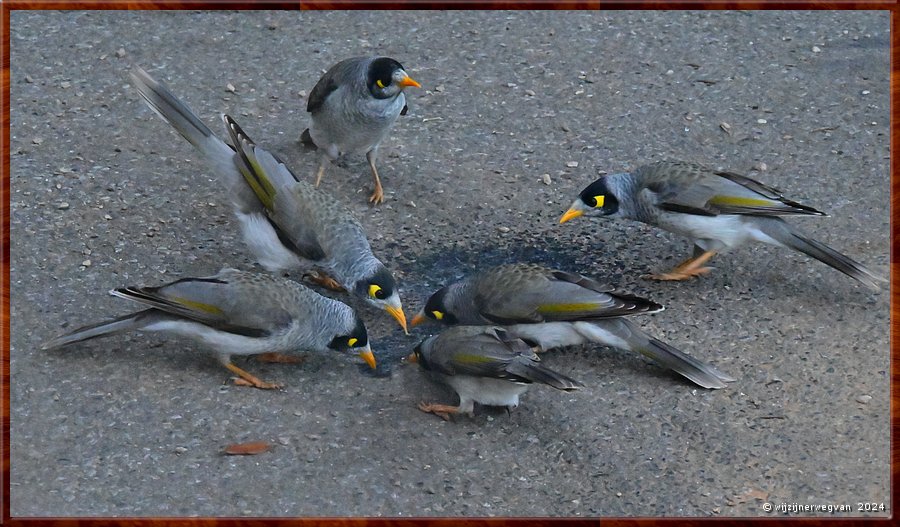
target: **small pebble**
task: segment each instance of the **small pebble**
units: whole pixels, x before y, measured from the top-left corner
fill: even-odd
[[[764,162],[760,162],[753,166],[753,169],[762,172],[767,170],[767,164]]]
[[[812,48],[812,52],[815,53],[819,53],[823,50],[817,46],[813,46]]]
[[[856,401],[862,404],[866,404],[870,402],[872,399],[872,397],[868,395],[862,395],[858,397],[857,396]]]
[[[68,89],[70,86],[71,88],[71,83],[67,81],[63,81],[60,85],[63,89]]]
[[[767,122],[767,120],[765,119],[758,119],[757,122],[759,124],[766,124]]]
[[[579,165],[580,164],[576,161],[570,161],[566,163],[566,167],[571,168],[577,168]]]
[[[442,92],[444,91],[444,87],[443,85],[439,85],[434,88],[435,93],[436,92]]]
[[[80,264],[85,267],[90,267],[92,264],[91,260],[87,259],[89,260],[85,260]]]
[[[38,137],[32,139],[33,144],[39,145],[43,143],[44,140],[42,138]]]
[[[67,210],[70,206],[68,202],[61,202],[57,207],[57,209],[62,210]]]
[[[510,228],[503,226],[499,227],[498,228],[499,232],[503,233],[507,233],[510,232]]]
[[[542,182],[546,185],[550,185],[552,181],[549,173],[544,173],[541,177]]]
[[[186,452],[187,452],[188,449],[184,447],[180,446],[174,448],[174,452],[177,454],[182,454]]]
[[[525,94],[528,96],[535,96],[535,92],[533,90],[527,89],[529,90],[525,90]]]
[[[665,74],[668,75],[673,75],[674,73],[674,71],[670,69],[668,70],[667,70]]]
[[[308,94],[306,90],[300,90],[298,93],[298,95],[302,98],[308,97],[307,96]]]
[[[124,48],[119,48],[115,53],[115,55],[119,58],[123,58],[126,54],[126,52]]]
[[[31,76],[26,74],[24,78],[27,83],[33,83],[33,79]]]
[[[226,90],[229,92],[234,93],[236,92],[236,88],[230,83],[229,82],[226,86]]]
[[[860,93],[862,93],[862,95],[866,95],[870,94],[870,91],[868,90],[864,90]],[[27,78],[26,79],[27,81]]]
[[[414,201],[410,200],[408,203],[408,205],[414,208],[417,208],[417,206]]]

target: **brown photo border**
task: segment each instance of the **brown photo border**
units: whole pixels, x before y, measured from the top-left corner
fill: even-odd
[[[897,33],[900,28],[900,0],[882,0],[782,1],[774,0],[732,1],[683,0],[674,2],[634,1],[562,1],[534,0],[485,2],[470,0],[429,1],[425,0],[343,0],[290,2],[273,0],[242,1],[238,0],[123,1],[109,0],[0,0],[0,102],[2,106],[2,132],[0,136],[0,223],[0,293],[0,394],[2,425],[2,470],[0,476],[0,523],[12,525],[48,525],[58,527],[89,526],[162,526],[219,527],[300,525],[309,527],[329,525],[363,527],[430,526],[495,527],[505,526],[606,525],[621,527],[660,525],[740,525],[779,522],[808,526],[835,525],[893,524],[893,505],[898,503],[894,484],[898,475],[897,439],[900,411],[900,363],[894,344],[898,335],[897,307],[898,295],[894,278],[900,249],[894,242],[894,228],[900,203],[900,178],[895,177],[896,163],[894,154],[900,146],[900,124],[898,120],[897,103],[900,96],[900,38]],[[620,518],[364,518],[219,518],[129,517],[107,518],[10,518],[10,177],[10,11],[16,10],[221,10],[428,9],[547,9],[560,10],[583,9],[677,10],[692,9],[715,10],[793,9],[816,10],[885,10],[891,12],[890,36],[891,156],[890,340],[891,344],[890,377],[890,454],[891,471],[890,480],[891,516],[887,518]]]

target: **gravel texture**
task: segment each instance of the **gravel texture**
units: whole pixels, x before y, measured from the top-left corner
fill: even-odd
[[[807,232],[886,276],[889,257],[889,11],[742,12],[196,12],[12,11],[11,16],[11,462],[12,516],[454,516],[767,516],[763,504],[847,505],[858,516],[858,502],[889,505],[889,294],[870,292],[838,272],[787,250],[754,244],[715,258],[713,274],[692,282],[657,284],[639,275],[667,269],[688,255],[687,241],[639,224],[580,219],[560,227],[556,221],[581,189],[596,177],[660,159],[688,159],[748,174],[831,216],[796,220]],[[349,206],[367,229],[374,249],[400,280],[407,313],[414,314],[431,291],[474,270],[509,261],[533,261],[585,274],[665,304],[667,311],[637,320],[648,332],[730,373],[738,381],[719,391],[700,390],[633,354],[595,346],[544,355],[544,363],[585,383],[588,389],[568,394],[536,386],[510,415],[493,407],[449,423],[415,409],[419,399],[455,402],[455,395],[397,360],[433,328],[418,328],[406,338],[388,316],[343,296],[366,317],[382,367],[373,376],[353,360],[312,355],[302,366],[235,361],[261,377],[287,384],[282,392],[231,386],[228,373],[192,342],[139,333],[86,342],[55,353],[40,351],[40,343],[70,328],[125,313],[134,306],[105,294],[111,288],[213,274],[223,265],[254,269],[235,228],[228,198],[192,148],[140,102],[126,74],[136,64],[163,80],[218,132],[218,113],[230,113],[254,139],[312,178],[317,156],[296,142],[306,123],[305,98],[322,72],[337,60],[362,53],[397,57],[424,89],[408,91],[410,109],[382,148],[379,165],[387,197],[382,207],[368,206],[371,179],[363,156],[347,158],[327,171],[323,186]],[[228,444],[266,440],[273,448],[256,456],[224,456]]]

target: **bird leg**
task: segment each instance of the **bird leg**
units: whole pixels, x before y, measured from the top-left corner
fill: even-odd
[[[279,384],[262,381],[253,375],[238,367],[232,363],[229,362],[224,364],[227,369],[239,376],[239,378],[235,380],[235,384],[241,386],[252,386],[261,389],[278,389],[283,386]]]
[[[304,362],[308,358],[304,355],[299,356],[295,355],[289,355],[273,352],[256,355],[256,361],[267,363],[277,363],[298,364]]]
[[[320,160],[316,175],[315,186],[317,188],[319,187],[320,183],[325,171],[328,160],[327,156],[323,155],[320,155]]]
[[[376,205],[384,201],[384,195],[383,190],[375,164],[375,151],[374,149],[367,152],[366,156],[374,178],[375,184],[375,188],[373,193],[369,198],[369,202],[370,202]]]
[[[696,256],[693,256],[682,262],[671,271],[667,273],[646,275],[646,278],[665,281],[670,280],[685,280],[695,276],[699,276],[710,272],[712,268],[702,266],[717,253],[714,251],[706,251]]]
[[[304,275],[310,282],[327,288],[334,291],[342,292],[346,291],[344,287],[340,285],[337,281],[321,271],[314,271],[316,272]]]
[[[460,412],[460,408],[455,406],[446,405],[437,403],[427,403],[422,401],[417,404],[418,409],[426,413],[433,413],[446,421],[450,420],[450,414],[456,414]]]

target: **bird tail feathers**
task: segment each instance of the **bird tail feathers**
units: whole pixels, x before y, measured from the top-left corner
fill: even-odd
[[[40,349],[47,350],[59,348],[71,344],[95,338],[107,336],[142,328],[157,320],[158,311],[154,309],[149,309],[144,311],[81,327],[70,332],[59,336],[43,344]]]
[[[763,233],[780,244],[803,253],[812,258],[816,259],[857,280],[873,290],[880,290],[880,285],[888,282],[885,278],[878,276],[861,264],[818,241],[806,237],[786,222],[777,218],[770,218],[763,222],[757,223]]]
[[[533,382],[545,384],[560,390],[569,391],[580,389],[585,386],[580,382],[530,361],[521,360],[523,361],[514,361],[507,367],[507,371],[512,374],[522,378]]]

